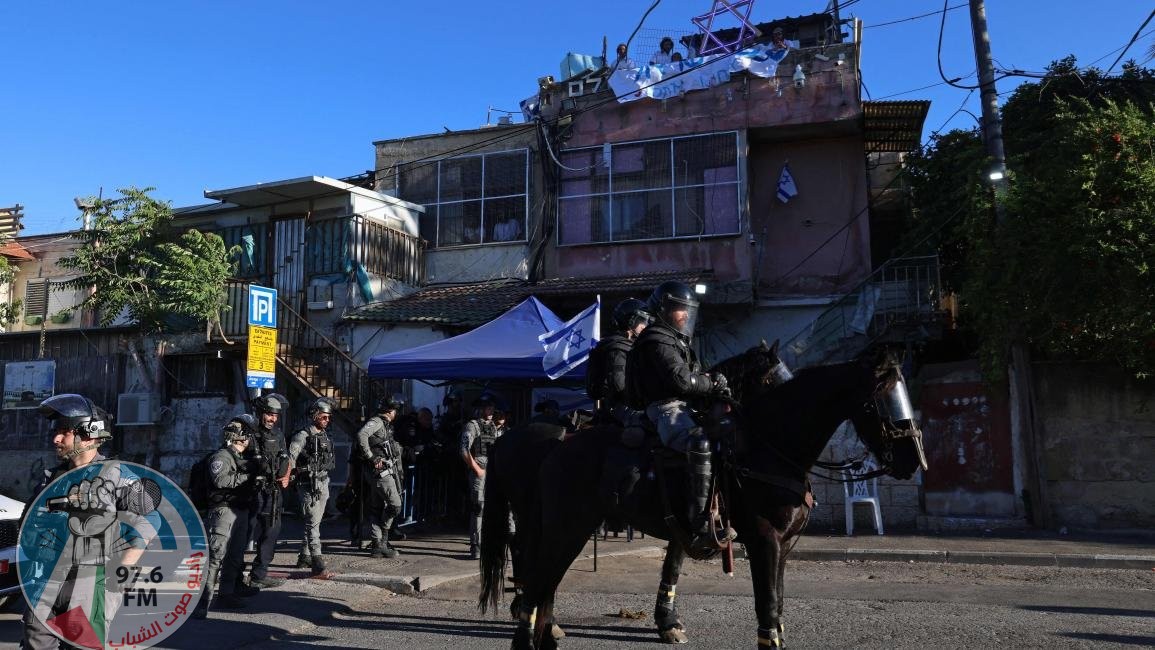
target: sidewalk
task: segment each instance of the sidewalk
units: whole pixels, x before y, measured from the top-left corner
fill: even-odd
[[[887,561],[1155,570],[1155,537],[1108,535],[1060,535],[1054,532],[1026,530],[975,535],[957,534],[865,534],[849,537],[842,535],[804,534],[792,552],[792,561]],[[468,540],[464,532],[413,529],[408,540],[392,543],[402,554],[396,559],[370,559],[367,550],[356,550],[348,544],[346,522],[332,519],[323,526],[327,564],[336,574],[334,581],[377,586],[398,594],[409,595],[425,591],[444,583],[478,575],[477,562],[468,558]],[[621,555],[661,555],[667,542],[640,535],[628,543],[624,533],[597,543],[598,557]],[[299,546],[300,523],[287,517],[273,570],[304,578],[308,570],[293,570]],[[594,543],[587,544],[582,557],[593,558]]]

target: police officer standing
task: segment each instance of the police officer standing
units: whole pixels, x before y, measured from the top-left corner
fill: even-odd
[[[698,548],[715,547],[715,536],[722,544],[737,537],[732,529],[712,530],[708,509],[711,483],[711,453],[708,439],[693,419],[687,400],[729,390],[725,377],[719,374],[713,377],[702,372],[691,345],[699,304],[692,291],[685,284],[671,281],[659,285],[650,296],[647,307],[657,320],[642,332],[629,353],[627,368],[628,389],[631,402],[642,408],[656,427],[662,442],[666,447],[687,453],[689,475],[688,500],[689,521],[695,535],[691,545]]]
[[[615,307],[612,317],[613,333],[601,339],[590,353],[587,370],[587,395],[598,402],[598,420],[624,420],[627,399],[626,390],[626,370],[628,355],[636,339],[653,320],[646,302],[633,298],[627,298]]]
[[[404,402],[395,396],[379,400],[377,407],[377,414],[366,422],[357,433],[357,444],[361,457],[363,470],[367,474],[365,485],[370,491],[368,505],[372,543],[371,558],[394,558],[399,552],[389,544],[388,534],[392,521],[401,512],[401,446],[394,440],[392,424]]]
[[[479,545],[484,501],[485,479],[485,471],[490,450],[499,435],[497,428],[492,419],[495,408],[495,401],[492,395],[484,392],[473,404],[476,409],[476,417],[465,423],[460,436],[460,454],[469,472],[471,516],[470,521],[470,559],[479,559]]]
[[[289,480],[289,464],[280,429],[276,426],[282,413],[289,406],[286,399],[275,393],[255,398],[253,402],[258,430],[246,453],[246,459],[256,461],[256,494],[249,521],[249,537],[256,547],[256,554],[249,575],[249,585],[270,588],[280,586],[285,580],[268,576],[268,571],[275,554],[275,549],[281,526],[281,513],[283,502],[283,489],[287,487]]]
[[[223,429],[223,445],[211,458],[207,467],[210,507],[206,521],[209,537],[209,563],[201,598],[193,614],[194,618],[203,619],[207,616],[215,582],[219,574],[219,586],[214,606],[225,609],[238,609],[246,607],[240,597],[256,595],[260,589],[240,583],[244,565],[244,552],[247,540],[248,508],[254,497],[254,474],[250,473],[253,463],[243,458],[258,428],[255,418],[247,413],[232,419]]]
[[[335,456],[332,442],[327,432],[333,412],[333,403],[327,399],[321,397],[310,405],[307,412],[311,423],[295,433],[290,442],[288,452],[291,466],[295,469],[296,487],[304,519],[304,537],[296,568],[312,568],[313,576],[322,576],[327,573],[322,551],[320,529],[329,496],[329,473],[335,466]]]
[[[51,469],[46,469],[27,504],[33,504],[40,493],[54,480],[70,470],[106,459],[99,451],[99,447],[112,438],[111,423],[107,413],[85,397],[77,394],[59,394],[44,400],[38,407],[38,412],[52,423],[54,449],[60,463]],[[23,619],[23,636],[20,647],[29,650],[45,650],[51,648],[68,647],[49,631],[36,615],[32,607],[27,607]]]

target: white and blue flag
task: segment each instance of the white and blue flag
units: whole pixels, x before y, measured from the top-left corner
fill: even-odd
[[[777,194],[778,199],[784,203],[797,196],[798,192],[795,182],[790,172],[788,164],[783,167],[778,183]]]
[[[557,329],[538,336],[545,350],[543,358],[543,370],[550,379],[557,379],[587,360],[592,349],[600,339],[600,294],[594,304],[587,308]]]

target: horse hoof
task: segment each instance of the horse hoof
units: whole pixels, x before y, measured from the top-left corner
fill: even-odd
[[[555,641],[560,639],[565,638],[566,634],[562,628],[556,624],[551,624],[550,634]]]
[[[659,632],[660,639],[663,643],[674,644],[683,644],[688,642],[688,636],[681,630],[677,628],[671,628]]]

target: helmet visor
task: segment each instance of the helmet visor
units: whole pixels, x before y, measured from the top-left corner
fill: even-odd
[[[664,316],[667,323],[682,334],[688,337],[693,336],[696,325],[699,309],[697,304],[690,305],[678,303],[671,303],[665,312]]]

